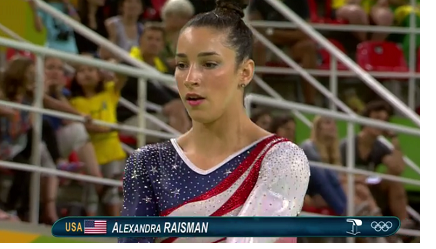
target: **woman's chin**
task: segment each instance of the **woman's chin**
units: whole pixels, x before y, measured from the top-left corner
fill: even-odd
[[[210,123],[217,119],[209,112],[204,110],[191,110],[187,112],[189,113],[189,115],[193,122],[204,124]]]

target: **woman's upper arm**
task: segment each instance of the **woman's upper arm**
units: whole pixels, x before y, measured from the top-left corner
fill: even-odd
[[[115,43],[116,41],[116,37],[115,22],[110,18],[105,21],[105,26],[108,33],[108,38],[111,42]]]
[[[268,193],[268,195],[278,197],[286,203],[288,204],[286,209],[280,208],[280,211],[277,210],[273,216],[296,216],[300,213],[304,200],[308,186],[310,174],[309,162],[303,150],[296,145],[290,142],[281,142],[283,143],[276,144],[266,155],[262,163],[262,166],[258,182],[255,187],[262,189]]]
[[[263,160],[259,177],[256,184],[249,197],[246,201],[238,216],[298,216],[301,211],[308,186],[310,175],[308,160],[303,151],[296,145],[290,142],[282,142],[272,147]],[[279,238],[228,238],[227,243],[255,242],[274,242]]]
[[[147,162],[148,152],[145,146],[144,148],[136,150],[128,159],[125,168],[125,173],[123,181],[123,194],[124,198],[121,216],[158,216],[158,211],[157,202],[147,170]],[[119,238],[119,243],[150,243],[154,241],[154,238]]]

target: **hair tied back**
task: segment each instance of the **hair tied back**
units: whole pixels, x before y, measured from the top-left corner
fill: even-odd
[[[217,0],[216,3],[216,10],[217,12],[221,12],[226,14],[233,13],[237,15],[242,19],[244,16],[244,9],[248,6],[247,1],[248,0]]]

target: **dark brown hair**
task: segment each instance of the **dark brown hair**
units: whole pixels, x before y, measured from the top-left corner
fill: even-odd
[[[162,33],[163,37],[165,37],[165,30],[162,24],[157,22],[147,22],[144,26],[143,33],[142,31],[142,36],[148,31],[158,31]]]
[[[189,27],[209,27],[221,32],[227,32],[227,39],[226,43],[236,52],[236,64],[240,65],[244,60],[249,58],[251,54],[253,46],[253,35],[251,31],[243,21],[245,7],[247,7],[247,0],[216,0],[216,7],[213,11],[200,14],[197,15],[188,22],[182,30],[183,30]]]
[[[271,116],[270,111],[266,109],[260,109],[253,111],[253,114],[251,116],[251,120],[254,124],[255,123],[262,117],[267,115],[270,116]]]
[[[367,104],[361,115],[365,117],[370,117],[371,113],[376,112],[385,111],[387,112],[389,117],[393,114],[393,111],[389,104],[384,101],[378,100],[376,101],[372,101]]]
[[[273,119],[270,130],[270,132],[275,133],[277,133],[277,130],[282,126],[289,122],[294,122],[295,124],[295,121],[293,117],[289,115],[281,115],[283,116],[278,116],[274,118]]]
[[[2,79],[0,83],[0,87],[4,97],[9,100],[13,101],[17,100],[17,95],[22,94],[27,92],[27,87],[26,85],[28,80],[26,77],[26,73],[29,67],[33,65],[33,60],[27,57],[17,56],[9,62],[5,71],[4,71]]]

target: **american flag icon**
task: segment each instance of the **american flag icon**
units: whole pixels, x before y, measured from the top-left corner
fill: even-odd
[[[105,220],[85,220],[84,223],[84,234],[106,234],[107,232],[107,221]]]

